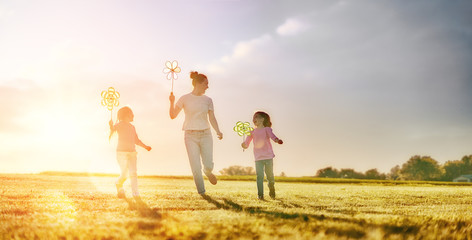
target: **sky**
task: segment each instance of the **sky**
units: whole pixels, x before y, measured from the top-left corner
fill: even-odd
[[[110,112],[100,104],[102,91],[114,87],[120,94],[120,106],[130,106],[134,112],[134,124],[140,139],[153,148],[150,152],[138,147],[138,175],[191,175],[183,139],[183,111],[174,121],[168,117],[171,83],[162,71],[166,61],[177,60],[182,70],[174,84],[174,94],[178,97],[191,91],[190,70],[206,74],[210,82],[206,94],[213,99],[216,117],[224,136],[223,140],[214,139],[215,173],[232,165],[254,166],[252,147],[243,152],[240,145],[243,139],[232,130],[237,121],[251,122],[253,113],[258,110],[266,111],[271,116],[274,134],[285,141],[283,145],[274,145],[274,171],[277,176],[283,172],[288,176],[312,176],[323,167],[350,168],[363,172],[373,168],[386,173],[396,165],[401,165],[414,155],[430,156],[441,164],[472,154],[472,67],[472,2],[467,0],[331,1],[309,0],[157,0],[41,1],[1,0],[0,8],[0,173],[32,173],[54,171],[119,173],[115,157],[116,137],[108,141]],[[112,113],[116,121],[116,107]]]

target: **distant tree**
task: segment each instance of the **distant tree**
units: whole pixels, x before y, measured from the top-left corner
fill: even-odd
[[[451,161],[447,161],[443,166],[444,173],[442,177],[442,180],[447,181],[451,181],[455,178],[459,176],[464,174],[465,171],[464,164],[462,161],[458,160],[453,160]]]
[[[348,168],[346,169],[341,169],[339,174],[341,178],[359,179],[365,178],[363,177],[365,176],[361,173],[357,172],[353,169]]]
[[[386,179],[386,175],[384,173],[380,173],[376,168],[368,170],[367,170],[364,175],[365,178],[368,179],[378,179],[382,180]]]
[[[406,162],[402,166],[400,172],[402,176],[405,180],[439,180],[442,174],[441,169],[437,161],[428,156],[422,156],[416,155],[412,157]]]
[[[327,167],[325,168],[317,170],[316,177],[333,178],[338,178],[340,177],[339,172],[337,169],[331,167]]]
[[[219,170],[220,174],[225,175],[231,175],[229,176],[238,175],[256,175],[256,173],[253,167],[246,167],[240,166],[234,165],[236,166],[231,166],[220,171]]]
[[[387,179],[395,180],[399,178],[400,176],[400,171],[401,169],[399,165],[397,165],[391,169],[390,172],[387,177],[389,178]]]
[[[472,155],[470,155],[466,156],[468,155],[464,156],[461,160],[461,161],[463,164],[463,174],[472,174]]]
[[[472,155],[468,155],[470,156],[465,156],[460,160],[451,160],[446,162],[443,166],[444,173],[441,179],[445,181],[451,181],[455,178],[461,176],[461,175],[472,174]]]

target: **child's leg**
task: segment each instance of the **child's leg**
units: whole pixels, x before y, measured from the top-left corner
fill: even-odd
[[[269,159],[271,160],[266,160],[265,171],[267,177],[269,190],[270,191],[269,194],[271,198],[275,198],[275,190],[274,183],[275,185],[275,180],[273,172],[273,159]]]
[[[137,152],[131,152],[129,153],[128,154],[128,160],[129,172],[131,184],[132,193],[134,197],[139,196],[138,186],[137,179]]]
[[[122,188],[122,186],[127,177],[128,171],[128,160],[127,153],[123,152],[117,152],[117,161],[120,167],[121,173],[120,171],[120,175],[116,182],[116,184],[118,188]]]
[[[185,143],[189,160],[193,175],[195,184],[197,188],[198,193],[202,194],[205,193],[205,190],[203,178],[201,170],[200,149],[200,142],[198,134],[198,132],[186,131],[185,132]]]
[[[263,197],[263,190],[264,172],[264,160],[258,160],[260,161],[255,161],[257,178],[256,178],[258,194],[259,197]]]

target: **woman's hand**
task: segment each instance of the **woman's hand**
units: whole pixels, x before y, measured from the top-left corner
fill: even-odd
[[[170,97],[169,95],[170,106],[169,111],[169,115],[171,119],[175,119],[181,110],[181,108],[174,106],[175,98],[175,97],[171,91]]]
[[[220,139],[220,141],[223,137],[223,133],[221,132],[217,132],[218,139]]]
[[[148,152],[149,151],[152,149],[150,146],[146,146],[145,148]]]

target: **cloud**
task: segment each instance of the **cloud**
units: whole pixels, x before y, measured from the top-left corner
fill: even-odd
[[[308,24],[305,23],[298,19],[294,18],[289,18],[281,25],[276,29],[276,31],[279,35],[284,36],[290,36],[298,34],[308,29],[309,28]]]
[[[222,76],[228,74],[235,76],[245,77],[239,79],[248,79],[247,76],[252,74],[254,69],[261,69],[262,66],[266,66],[271,57],[274,57],[278,48],[277,47],[273,37],[267,33],[256,38],[236,43],[231,54],[223,56],[218,60],[208,65],[207,68],[208,72]]]
[[[233,55],[229,57],[224,57],[223,60],[228,61],[228,59],[238,59],[250,56],[250,55],[255,53],[255,51],[264,45],[267,44],[272,41],[272,37],[270,35],[266,34],[260,37],[247,41],[243,41],[236,44],[235,49],[234,47]]]

